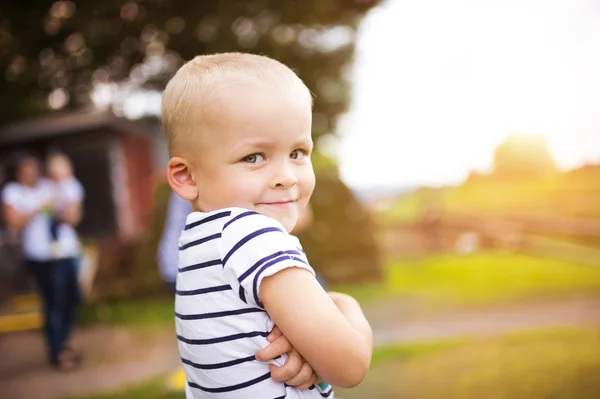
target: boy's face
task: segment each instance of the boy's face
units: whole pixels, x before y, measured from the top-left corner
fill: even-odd
[[[58,181],[65,179],[71,176],[72,172],[70,164],[66,159],[60,157],[56,157],[49,160],[46,166],[48,176],[51,180]]]
[[[307,206],[315,185],[315,177],[310,158],[312,147],[311,131],[312,113],[308,95],[299,88],[288,90],[245,85],[241,87],[227,88],[212,98],[207,112],[211,135],[202,138],[198,155],[191,159],[194,178],[198,189],[197,208],[203,211],[209,211],[227,207],[241,207],[253,210],[277,220],[290,232],[295,225],[302,209]]]

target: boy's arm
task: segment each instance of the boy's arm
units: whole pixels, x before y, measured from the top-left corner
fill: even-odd
[[[82,204],[78,202],[72,203],[67,205],[63,211],[58,215],[60,221],[75,228],[79,224],[82,218]]]
[[[293,386],[301,390],[307,389],[317,381],[317,377],[313,369],[302,357],[299,353],[292,345],[288,339],[284,336],[279,328],[276,325],[267,338],[269,345],[256,353],[256,359],[261,362],[266,362],[275,359],[284,354],[288,356],[283,366],[270,365],[271,376],[275,381],[284,382],[288,385]]]
[[[261,301],[272,319],[291,343],[311,366],[319,377],[331,385],[348,388],[356,386],[363,380],[369,368],[372,351],[372,334],[371,329],[357,302],[347,295],[335,293],[328,295],[308,271],[298,268],[288,268],[268,277],[264,278],[260,286],[259,296]]]
[[[67,203],[66,207],[57,216],[62,223],[75,227],[80,223],[83,216],[83,205],[84,193],[83,186],[76,179],[72,179],[61,189],[66,190],[62,193],[65,195]]]
[[[373,341],[372,330],[370,325],[365,317],[359,304],[354,298],[346,294],[331,291],[327,294],[333,301],[338,309],[344,316],[351,326],[363,337],[368,340],[369,346],[372,350]]]

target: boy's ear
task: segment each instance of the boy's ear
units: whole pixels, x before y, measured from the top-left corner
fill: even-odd
[[[172,190],[176,193],[183,199],[190,201],[196,200],[198,196],[198,192],[195,180],[192,173],[191,166],[186,160],[180,157],[172,157],[167,164],[167,180]]]

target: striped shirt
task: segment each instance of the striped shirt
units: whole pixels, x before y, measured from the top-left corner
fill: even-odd
[[[239,208],[228,208],[208,213],[194,212],[189,215],[179,241],[179,271],[176,284],[177,290],[175,307],[176,327],[179,350],[187,380],[186,393],[187,398],[212,397],[226,399],[248,398],[259,399],[333,398],[332,388],[325,384],[314,386],[302,391],[273,380],[270,376],[269,364],[256,361],[255,354],[268,345],[266,338],[275,325],[259,299],[259,290],[262,279],[289,267],[300,267],[314,274],[297,238],[287,233],[281,224],[275,220],[252,211]],[[269,362],[279,366],[283,365],[288,357],[284,355]]]

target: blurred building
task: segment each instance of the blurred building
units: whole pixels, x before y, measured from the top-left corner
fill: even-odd
[[[132,122],[109,114],[93,114],[80,112],[45,117],[0,128],[0,163],[4,165],[5,180],[10,179],[10,159],[12,154],[24,150],[43,157],[53,150],[59,150],[67,154],[72,160],[76,176],[85,188],[84,215],[79,231],[84,239],[99,239],[114,238],[120,241],[134,241],[145,232],[151,219],[153,191],[156,178],[164,162],[165,146],[157,123]]]

